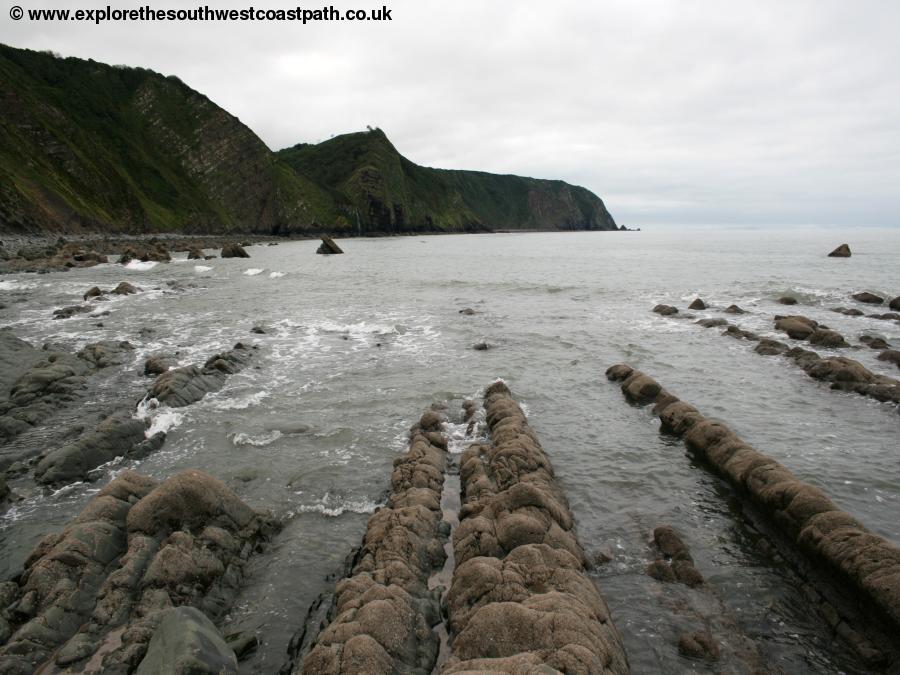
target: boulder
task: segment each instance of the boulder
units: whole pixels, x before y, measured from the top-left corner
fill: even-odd
[[[660,314],[664,316],[669,316],[677,314],[679,310],[675,307],[670,305],[658,304],[653,308],[653,312]]]
[[[869,348],[877,350],[886,350],[890,348],[890,345],[884,338],[877,336],[864,335],[859,338],[860,342],[868,346]]]
[[[156,675],[162,673],[201,675],[238,675],[237,657],[210,620],[196,608],[183,606],[165,610],[148,645],[146,654],[137,669],[136,675]]]
[[[697,324],[707,328],[716,327],[727,326],[729,322],[722,318],[710,318],[708,319],[703,319],[696,321]]]
[[[806,340],[813,334],[818,327],[818,323],[812,320],[802,316],[775,316],[775,329],[785,332],[793,339]]]
[[[480,351],[485,351],[490,349],[491,345],[487,342],[481,341],[481,342],[476,343],[471,347],[475,350]]]
[[[832,252],[828,254],[828,257],[838,257],[847,258],[851,257],[851,252],[850,248],[848,244],[844,243],[837,247]]]
[[[844,338],[838,331],[827,329],[817,328],[809,337],[809,343],[827,348],[850,347]]]
[[[158,376],[168,371],[176,365],[172,357],[166,354],[157,354],[149,356],[145,361],[143,373],[146,376]]]
[[[102,296],[103,292],[98,286],[94,286],[84,293],[83,298],[84,300],[88,300],[90,298]]]
[[[54,310],[53,315],[53,319],[68,319],[78,314],[89,313],[93,311],[94,307],[87,305],[74,305]]]
[[[785,305],[796,305],[798,301],[796,298],[789,296],[784,296],[778,299],[778,303]]]
[[[198,248],[194,247],[189,250],[187,256],[187,260],[201,260],[205,259],[203,251]]]
[[[119,295],[126,295],[138,293],[140,289],[125,281],[118,283],[118,285],[113,289],[112,293]]]
[[[78,358],[85,360],[98,369],[107,367],[111,365],[120,365],[130,358],[135,347],[129,341],[100,341],[102,342],[91,343],[87,345],[77,354]]]
[[[697,297],[688,307],[688,309],[695,310],[703,310],[707,309],[707,305],[701,298]]]
[[[887,349],[879,354],[876,358],[879,360],[885,361],[896,364],[899,369],[900,367],[900,350],[891,349]]]
[[[900,296],[893,298],[889,303],[889,308],[895,311],[900,312]]]
[[[249,362],[252,351],[238,342],[233,349],[210,357],[202,368],[193,365],[168,370],[159,375],[148,393],[147,398],[156,398],[159,403],[173,407],[183,407],[202,399],[206,394],[221,388],[229,375],[239,371]]]
[[[249,258],[250,256],[240,244],[236,243],[230,243],[223,246],[220,254],[222,258]]]
[[[711,661],[715,661],[719,659],[720,653],[716,641],[710,633],[705,631],[699,631],[691,633],[684,633],[679,637],[678,646],[679,652],[686,657]]]
[[[747,311],[734,304],[732,304],[724,310],[725,313],[734,314],[743,314]]]
[[[321,238],[322,242],[316,251],[317,254],[342,254],[343,252],[341,248],[327,235],[322,235]]]
[[[869,292],[863,291],[852,295],[853,299],[863,303],[870,304],[884,304],[884,298]]]
[[[758,354],[765,355],[777,355],[782,354],[788,351],[789,347],[782,342],[770,339],[761,339],[754,349]]]
[[[831,311],[849,316],[863,316],[864,314],[861,310],[854,308],[835,307],[837,308],[831,308]]]

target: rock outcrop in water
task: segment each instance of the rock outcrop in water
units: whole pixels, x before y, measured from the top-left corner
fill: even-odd
[[[660,526],[655,529],[653,534],[655,543],[660,555],[656,560],[647,567],[647,574],[661,581],[682,583],[690,587],[695,587],[704,583],[703,575],[694,567],[694,561],[687,546],[671,526]]]
[[[220,256],[223,258],[250,258],[250,256],[240,244],[236,243],[228,243],[221,250]]]
[[[623,363],[607,369],[607,379],[619,382],[626,398],[637,404],[655,404],[654,413],[659,417],[662,430],[682,438],[690,448],[766,516],[769,522],[812,564],[838,580],[840,596],[848,601],[835,606],[823,588],[809,594],[822,615],[838,617],[833,623],[836,634],[850,644],[867,666],[888,669],[900,665],[900,647],[895,639],[900,629],[900,550],[882,537],[870,532],[854,518],[841,510],[820,490],[800,480],[783,465],[746,444],[722,423],[706,418],[694,407],[680,400],[647,375]]]
[[[877,304],[879,305],[884,303],[884,298],[867,291],[864,291],[853,294],[852,297],[859,302],[866,304]]]
[[[250,348],[238,342],[231,350],[210,357],[201,369],[193,365],[167,370],[158,376],[147,395],[147,399],[154,398],[160,403],[172,407],[182,407],[200,400],[208,393],[218,390],[223,386],[228,376],[241,370],[249,361],[255,347]]]
[[[742,338],[757,343],[755,351],[763,356],[784,355],[790,358],[811,377],[829,383],[833,390],[850,391],[881,401],[899,404],[896,411],[900,412],[900,381],[873,372],[857,361],[843,357],[822,357],[814,351],[790,346],[780,341],[763,338],[729,323],[722,335]],[[847,347],[847,343],[838,332],[825,329],[815,321],[801,316],[776,317],[776,327],[796,339],[808,338],[812,342],[815,336],[824,347]]]
[[[315,252],[318,254],[323,254],[327,255],[332,254],[342,254],[344,253],[340,247],[336,244],[332,238],[326,235],[321,235],[321,243]]]
[[[102,489],[63,531],[45,537],[30,555],[20,576],[0,587],[0,673],[23,674],[57,667],[80,673],[87,666],[105,672],[162,672],[148,669],[159,663],[187,662],[197,623],[210,627],[191,612],[172,613],[172,607],[194,607],[214,622],[223,618],[242,582],[245,562],[269,537],[276,527],[270,516],[250,509],[217,480],[198,471],[185,471],[161,483],[127,470]],[[166,657],[153,648],[147,668],[142,663],[152,642],[168,644]],[[181,640],[165,639],[173,634],[183,633]],[[188,672],[221,672],[213,668]],[[221,649],[208,653],[222,657]],[[206,651],[193,656],[203,658]]]
[[[318,635],[311,649],[296,672],[312,675],[325,675],[365,673],[431,673],[437,658],[439,642],[431,627],[440,622],[440,590],[428,590],[428,577],[444,563],[446,531],[442,525],[440,500],[447,460],[446,439],[441,432],[441,416],[429,410],[411,431],[409,451],[395,461],[387,504],[370,518],[362,545],[352,561],[350,574],[337,584],[328,623]],[[302,634],[295,645],[294,659],[301,657],[304,638]]]
[[[848,244],[845,243],[840,245],[827,255],[830,257],[836,257],[847,258],[851,257],[851,250]]]
[[[490,444],[475,444],[464,453],[460,463],[463,499],[459,525],[453,536],[456,566],[447,604],[451,634],[451,655],[441,672],[445,674],[480,672],[565,672],[628,673],[628,666],[622,643],[602,596],[585,573],[587,559],[576,537],[572,516],[549,462],[525,416],[504,383],[498,382],[486,389],[484,406],[491,435]]]

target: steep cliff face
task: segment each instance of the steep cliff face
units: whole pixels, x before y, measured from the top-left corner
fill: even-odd
[[[615,225],[599,198],[586,190],[559,182],[459,171],[445,171],[420,167],[401,156],[380,130],[342,136],[317,145],[300,145],[274,154],[246,125],[174,77],[165,77],[148,70],[113,66],[0,45],[0,232],[31,233],[66,232],[313,233],[326,231],[349,234],[426,231],[471,231],[526,228],[613,229]]]
[[[571,229],[611,230],[617,227],[601,199],[586,189],[562,182],[470,171],[444,170],[418,166],[400,155],[380,129],[343,135],[316,145],[301,144],[281,151],[277,154],[298,173],[331,190],[340,210],[349,218],[351,227],[359,231],[407,231],[412,230],[473,231],[503,229]]]

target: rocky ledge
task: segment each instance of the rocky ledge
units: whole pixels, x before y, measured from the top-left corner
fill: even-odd
[[[438,657],[439,640],[431,628],[440,622],[440,589],[428,590],[428,578],[445,563],[444,547],[449,527],[441,519],[441,495],[447,461],[446,438],[441,432],[442,419],[435,411],[428,411],[411,430],[409,451],[395,461],[387,503],[370,518],[361,547],[352,558],[348,575],[337,583],[332,605],[327,614],[327,623],[313,642],[302,632],[291,644],[292,663],[285,671],[313,675],[369,673],[405,673],[429,675]]]
[[[654,404],[654,413],[659,417],[662,430],[682,438],[686,445],[760,511],[787,542],[811,563],[835,579],[842,602],[836,605],[812,588],[810,595],[818,609],[834,628],[835,634],[850,644],[868,667],[890,669],[900,667],[900,647],[895,640],[900,628],[900,549],[868,530],[854,518],[837,507],[824,492],[800,480],[782,464],[745,443],[723,423],[706,418],[695,408],[667,391],[651,377],[623,363],[606,370],[607,379],[621,383],[622,392],[628,400],[639,405]]]
[[[51,672],[155,673],[159,672],[236,673],[236,665],[211,623],[222,619],[241,585],[246,560],[266,542],[277,527],[270,515],[251,510],[218,480],[191,469],[161,483],[127,470],[104,487],[63,531],[46,536],[31,553],[21,573],[0,588],[0,672],[8,674]],[[158,669],[159,664],[194,664],[193,670]],[[195,611],[171,611],[192,606]]]
[[[548,458],[507,386],[499,381],[486,389],[484,405],[492,442],[472,445],[461,457],[462,502],[459,525],[453,536],[456,565],[448,600],[451,651],[441,673],[507,672],[626,673],[629,669],[621,639],[602,596],[586,573],[587,560],[575,534],[573,519]]]

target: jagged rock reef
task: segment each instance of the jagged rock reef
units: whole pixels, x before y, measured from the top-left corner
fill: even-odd
[[[743,441],[723,423],[705,417],[695,408],[667,391],[651,377],[625,364],[617,364],[606,371],[607,378],[620,383],[625,398],[638,405],[654,404],[653,413],[659,417],[662,430],[682,438],[688,447],[709,464],[716,472],[759,509],[791,544],[817,566],[834,575],[850,600],[847,606],[832,607],[830,602],[815,592],[820,611],[834,615],[849,611],[833,623],[836,634],[849,643],[867,666],[888,669],[897,665],[900,654],[895,637],[900,628],[900,550],[882,537],[870,532],[854,518],[837,507],[821,490],[800,480],[778,461],[760,452]]]
[[[253,511],[216,479],[191,469],[160,483],[129,470],[122,473],[99,492],[63,531],[46,536],[31,554],[21,575],[0,587],[0,672],[25,674],[56,667],[79,673],[88,663],[104,672],[161,672],[140,667],[150,644],[163,639],[156,629],[161,626],[165,632],[190,632],[191,626],[171,615],[172,607],[196,607],[212,620],[222,619],[242,583],[244,563],[269,538],[276,526],[270,515]],[[182,661],[175,649],[169,655],[170,662]]]
[[[525,416],[504,383],[498,382],[486,389],[484,405],[491,436],[490,444],[474,444],[464,453],[460,463],[463,498],[459,525],[453,536],[456,564],[448,605],[452,652],[441,673],[494,672],[565,672],[628,673],[628,665],[621,640],[599,591],[585,574],[587,560],[575,534],[572,516],[551,466]]]
[[[429,576],[444,563],[446,532],[442,526],[440,500],[447,458],[445,437],[440,433],[441,417],[429,410],[412,430],[408,452],[395,461],[387,504],[373,515],[368,524],[362,546],[355,556],[350,574],[338,582],[328,624],[319,634],[314,645],[297,671],[310,675],[369,673],[395,673],[430,674],[438,656],[438,639],[431,629],[440,619],[440,592],[427,589]]]

